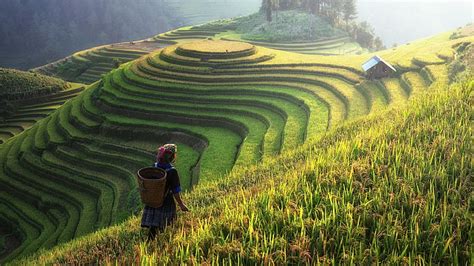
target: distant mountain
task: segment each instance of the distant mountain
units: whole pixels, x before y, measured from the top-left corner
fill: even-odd
[[[183,0],[164,0],[164,1],[176,15],[184,20],[185,25],[194,25],[207,22],[218,19],[229,18],[248,15],[259,10],[261,4],[261,0]]]
[[[256,0],[227,0],[223,1],[207,0],[186,1],[182,0],[88,0],[74,1],[52,0],[29,0],[25,1],[9,0],[1,0],[0,5],[0,66],[24,69],[28,69],[54,61],[76,51],[103,44],[141,39],[170,30],[179,26],[202,23],[211,20],[250,14],[258,9],[260,1]]]
[[[3,0],[0,4],[0,66],[26,69],[43,64],[65,56],[74,51],[106,43],[131,40],[144,37],[173,28],[182,23],[176,15],[172,14],[163,0],[136,0],[132,1],[124,0],[83,0],[79,1],[45,0],[24,1],[10,0]]]

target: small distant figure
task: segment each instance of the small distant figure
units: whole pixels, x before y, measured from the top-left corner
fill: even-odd
[[[158,148],[156,161],[153,166],[154,167],[160,168],[165,170],[167,174],[164,201],[162,206],[158,208],[154,208],[149,206],[145,206],[141,222],[141,227],[149,228],[148,241],[153,241],[158,233],[164,231],[165,227],[173,223],[177,215],[175,200],[181,210],[185,212],[189,211],[188,207],[183,202],[180,196],[181,189],[179,176],[177,171],[172,164],[176,161],[177,151],[177,146],[174,144],[167,144]]]

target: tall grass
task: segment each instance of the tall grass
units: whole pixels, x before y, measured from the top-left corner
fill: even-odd
[[[352,122],[329,132],[313,141],[262,164],[238,169],[223,179],[202,184],[185,196],[192,207],[192,213],[182,215],[176,224],[162,233],[154,243],[146,244],[139,226],[139,217],[133,217],[122,225],[109,228],[56,248],[12,263],[17,264],[38,263],[42,264],[59,263],[115,262],[151,265],[172,263],[229,264],[286,264],[290,263],[333,264],[471,264],[472,260],[473,223],[472,208],[473,191],[472,182],[472,114],[474,78],[468,82],[441,89],[435,89],[422,97],[417,95],[408,109],[393,109]]]
[[[180,158],[187,161],[189,176],[201,173],[199,182],[210,182],[189,195],[196,209],[189,221],[204,221],[187,224],[183,232],[193,229],[191,238],[185,238],[183,233],[166,233],[161,240],[177,246],[158,246],[167,252],[150,247],[142,257],[184,262],[192,257],[197,262],[231,260],[246,262],[274,261],[284,263],[306,261],[291,258],[294,248],[301,244],[308,262],[313,262],[321,256],[343,262],[342,252],[348,251],[351,259],[363,260],[362,254],[386,262],[391,253],[377,246],[394,245],[395,254],[406,254],[398,250],[400,245],[414,242],[415,248],[407,246],[407,252],[418,253],[417,241],[404,234],[401,229],[387,239],[379,240],[373,234],[411,226],[403,221],[414,213],[412,200],[390,213],[390,217],[383,216],[387,210],[385,194],[403,193],[402,198],[419,197],[424,200],[429,199],[423,186],[432,179],[425,177],[429,170],[419,173],[410,170],[431,166],[433,155],[382,137],[393,133],[377,128],[377,122],[392,130],[391,124],[382,119],[358,120],[341,133],[333,132],[322,138],[319,133],[347,119],[367,114],[378,103],[379,111],[389,103],[398,108],[407,101],[417,81],[440,82],[434,74],[446,70],[426,67],[423,78],[414,72],[415,81],[404,74],[402,81],[390,79],[380,86],[380,95],[370,94],[370,88],[352,87],[362,78],[358,63],[363,57],[314,57],[260,48],[254,56],[246,52],[230,55],[232,61],[259,63],[212,70],[209,66],[230,65],[219,58],[230,56],[222,53],[211,61],[202,62],[193,56],[195,52],[170,47],[168,58],[157,56],[160,51],[147,58],[125,65],[90,88],[79,98],[66,104],[21,138],[14,139],[5,161],[4,179],[12,183],[10,191],[16,195],[32,188],[24,182],[35,180],[39,190],[24,207],[3,207],[11,213],[18,209],[25,213],[38,211],[37,202],[57,204],[66,211],[76,208],[65,204],[64,192],[88,207],[77,207],[77,215],[60,216],[54,224],[59,233],[66,220],[81,224],[81,232],[97,230],[105,219],[96,219],[90,213],[122,220],[138,203],[133,176],[134,169],[153,157],[145,151],[153,151],[158,143],[169,138],[183,141],[191,149],[195,148],[195,156]],[[129,261],[143,253],[136,251],[141,238],[137,218],[125,237],[103,236],[118,245],[100,244],[95,234],[74,244],[83,254],[65,255],[61,250],[59,255],[67,261],[104,259]],[[40,242],[52,238],[49,232],[38,228],[43,237],[39,238],[26,229],[30,221],[15,214],[14,219],[20,226],[24,246],[37,242],[28,252],[43,246]],[[105,188],[111,195],[89,192],[74,179],[105,178],[116,185],[117,191]],[[274,106],[266,103],[273,98],[286,100],[300,111],[301,122],[295,127],[290,121],[280,102]],[[262,150],[265,157],[273,157],[282,145],[284,157],[270,158],[269,162],[248,169],[243,167],[260,161]],[[424,44],[401,49],[413,56],[430,43],[428,39]],[[345,139],[344,145],[334,141],[336,150],[323,144],[336,136]],[[349,130],[362,133],[367,129],[370,147]],[[392,143],[405,149],[394,152],[379,149]],[[83,244],[90,240],[95,247],[90,258]],[[349,206],[366,206],[374,209],[354,212]],[[354,180],[352,171],[365,171],[364,176]],[[396,220],[395,225],[375,221],[380,218]],[[312,144],[302,149],[295,147],[304,140]],[[232,169],[237,171],[221,181],[220,177]],[[417,57],[419,67],[431,59]],[[260,62],[260,52],[273,58]],[[40,191],[53,192],[50,200],[42,195]],[[110,48],[103,48],[106,55],[118,53]],[[313,154],[306,154],[312,145],[319,149]],[[349,213],[355,220],[341,222]],[[433,220],[435,205],[427,214]],[[39,215],[31,221],[49,220]],[[188,178],[186,182],[190,185],[198,180]],[[67,186],[67,179],[79,186]],[[371,134],[377,134],[378,147]],[[446,239],[443,233],[434,240]],[[299,192],[310,200],[298,198]],[[97,59],[97,53],[92,52],[88,55]],[[411,139],[410,145],[423,140]],[[356,149],[355,157],[346,157]],[[444,47],[436,42],[436,50]],[[275,252],[284,257],[273,258]],[[307,182],[300,188],[300,180]],[[398,182],[407,184],[398,188]],[[288,138],[287,132],[296,133]],[[61,183],[55,186],[53,179]],[[260,195],[254,198],[250,192]]]

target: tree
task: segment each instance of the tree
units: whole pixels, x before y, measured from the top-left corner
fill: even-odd
[[[274,0],[263,0],[261,9],[266,15],[266,20],[269,22],[273,21],[272,20],[272,16],[273,8],[272,1]]]
[[[363,47],[370,49],[373,49],[374,47],[375,34],[373,29],[370,25],[369,23],[364,21],[357,26],[356,27],[354,31],[356,41]]]
[[[374,49],[377,50],[377,51],[386,49],[385,44],[384,46],[383,42],[380,37],[376,37],[374,41]]]
[[[321,0],[321,4],[322,14],[326,16],[329,20],[332,25],[336,25],[339,23],[341,16],[342,12],[343,2],[345,0]]]
[[[344,19],[346,26],[349,25],[349,22],[357,17],[357,13],[355,0],[344,0],[342,6],[343,19]]]
[[[270,22],[273,20],[273,13],[275,10],[275,12],[279,10],[280,8],[280,1],[278,0],[263,0],[262,3],[261,11],[265,12],[267,21]]]
[[[279,2],[280,10],[286,10],[291,9],[292,3],[294,1],[290,0],[280,0]]]
[[[320,0],[320,12],[323,16],[327,16],[329,15],[329,11],[331,7],[331,4],[332,0]]]
[[[309,10],[311,14],[318,14],[320,13],[321,5],[321,0],[305,0],[304,2],[303,0],[302,6],[304,9]]]
[[[273,18],[272,16],[273,12],[273,6],[272,4],[273,0],[267,0],[266,3],[267,1],[266,8],[266,17],[268,22],[271,22]]]
[[[289,9],[295,9],[299,8],[304,7],[304,2],[309,0],[289,0]]]
[[[274,9],[277,19],[278,17],[278,10],[280,10],[280,0],[272,0],[272,4],[271,6],[273,11]]]
[[[76,50],[80,50],[96,45],[100,42],[107,43],[123,41],[142,38],[174,28],[183,22],[179,17],[172,13],[168,7],[167,1],[159,0],[82,0],[78,1],[50,0],[1,0],[0,9],[0,52],[17,54],[19,59],[12,62],[0,62],[1,65],[23,68],[30,68],[67,55]]]

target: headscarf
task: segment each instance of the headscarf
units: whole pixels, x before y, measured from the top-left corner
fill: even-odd
[[[177,145],[173,144],[166,144],[158,148],[156,161],[160,163],[166,164],[171,163],[175,160],[177,149]]]

